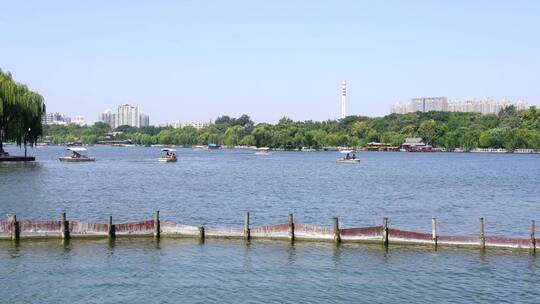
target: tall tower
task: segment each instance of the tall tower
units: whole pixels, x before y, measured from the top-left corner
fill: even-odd
[[[346,109],[347,90],[346,85],[346,81],[342,81],[341,86],[341,117],[342,119],[346,117],[347,116]]]

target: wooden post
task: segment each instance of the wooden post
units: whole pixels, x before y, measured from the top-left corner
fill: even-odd
[[[154,237],[156,238],[160,238],[160,219],[159,215],[160,211],[158,210],[156,210],[154,214]]]
[[[436,218],[432,218],[432,243],[435,248],[437,247],[437,242],[436,225]]]
[[[199,232],[199,239],[202,241],[204,241],[205,237],[205,228],[202,226],[198,228]]]
[[[61,214],[61,233],[62,239],[69,239],[70,237],[69,225],[69,221],[66,220],[66,214],[67,213],[63,212]]]
[[[109,216],[108,223],[108,237],[110,238],[114,238],[115,236],[115,225],[113,225],[113,223],[112,216]]]
[[[530,243],[529,241],[530,250],[534,252],[536,248],[535,230],[535,220],[531,220],[530,223]]]
[[[389,218],[385,217],[383,219],[383,229],[382,233],[383,243],[385,246],[388,246],[389,241],[388,224],[388,219]]]
[[[288,229],[289,239],[292,241],[294,241],[295,236],[294,233],[294,227],[293,214],[291,213],[289,214],[288,215]]]
[[[333,224],[333,238],[335,243],[340,243],[341,241],[339,224],[339,220],[338,217],[334,217],[332,218]]]
[[[249,241],[251,236],[250,231],[250,214],[249,212],[245,212],[245,217],[244,234],[244,239],[247,241]]]
[[[480,220],[480,245],[482,249],[485,249],[485,237],[484,222],[484,218],[482,217],[478,220]]]
[[[11,224],[11,239],[14,240],[19,240],[20,238],[20,226],[18,221],[17,220],[16,214],[12,214],[14,215],[9,216],[9,221]]]

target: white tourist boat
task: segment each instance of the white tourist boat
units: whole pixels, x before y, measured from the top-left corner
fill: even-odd
[[[339,152],[342,154],[344,154],[344,156],[338,159],[337,158],[337,163],[342,163],[357,164],[361,161],[360,160],[356,155],[357,152],[353,150],[343,150]]]
[[[92,158],[87,156],[82,153],[88,150],[87,149],[82,147],[69,147],[65,149],[72,152],[69,156],[61,157],[59,157],[59,160],[63,162],[86,162],[95,161],[95,158]]]
[[[533,149],[515,149],[513,152],[513,153],[518,154],[533,154],[537,152]]]
[[[476,153],[508,153],[508,150],[500,148],[477,148],[472,150],[469,152]]]
[[[161,149],[162,155],[158,160],[160,162],[175,162],[177,161],[176,150],[171,148],[163,148]]]
[[[257,155],[268,156],[266,155],[271,155],[272,153],[270,149],[271,148],[265,147],[260,147],[262,148],[258,148],[254,149],[256,150],[255,154]]]

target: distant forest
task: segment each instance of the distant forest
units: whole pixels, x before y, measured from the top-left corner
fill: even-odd
[[[82,127],[74,125],[62,126],[58,125],[44,126],[44,139],[56,145],[80,140],[85,144],[93,144],[100,140],[131,140],[134,144],[147,145],[158,144],[184,146],[215,144],[230,146],[254,146],[287,149],[299,149],[303,147],[318,149],[329,147],[345,146],[361,148],[372,142],[382,142],[397,146],[401,145],[407,137],[421,137],[430,145],[451,150],[458,148],[469,150],[476,148],[505,148],[510,150],[521,148],[540,149],[540,109],[533,107],[518,112],[513,106],[509,106],[496,115],[483,115],[479,113],[444,112],[419,112],[403,114],[393,114],[382,117],[349,116],[341,120],[315,121],[294,121],[285,117],[275,124],[253,122],[249,116],[243,115],[237,118],[222,115],[207,127],[199,130],[192,127],[177,128],[167,127],[151,127],[138,128],[127,126],[121,126],[113,130],[106,124],[98,122],[92,126]]]

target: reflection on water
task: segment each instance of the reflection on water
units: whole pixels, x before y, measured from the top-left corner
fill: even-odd
[[[251,210],[253,225],[287,222],[287,213],[294,212],[295,221],[330,226],[332,217],[338,215],[343,226],[380,225],[382,218],[388,216],[392,227],[431,232],[431,217],[438,217],[438,233],[475,235],[478,230],[478,217],[486,216],[486,233],[528,237],[528,220],[540,214],[538,178],[540,163],[537,155],[497,155],[454,153],[415,154],[411,153],[361,153],[362,163],[358,166],[336,165],[336,153],[312,153],[278,152],[263,158],[255,156],[252,151],[196,151],[180,148],[178,164],[158,164],[159,149],[91,147],[89,152],[98,159],[94,164],[62,164],[56,158],[64,152],[62,146],[36,149],[38,163],[0,163],[0,214],[17,213],[19,219],[56,219],[62,209],[67,211],[68,219],[106,222],[109,215],[119,222],[151,218],[153,210],[159,209],[163,219],[199,226],[242,226],[244,211]],[[411,247],[307,242],[222,240],[208,239],[202,242],[192,239],[119,238],[111,240],[29,240],[0,242],[0,303],[143,303],[216,302],[223,303],[256,302],[273,303],[293,302],[318,303],[395,302],[404,303],[435,302],[474,303],[538,303],[540,281],[537,275],[537,257],[522,251],[502,250],[475,250],[447,248]]]
[[[55,219],[61,210],[67,210],[68,219],[105,222],[110,214],[117,222],[150,219],[153,211],[159,209],[164,219],[196,226],[243,226],[243,212],[251,210],[254,225],[287,222],[287,213],[294,213],[296,222],[330,226],[332,217],[338,215],[344,227],[380,225],[383,217],[389,217],[391,227],[431,232],[431,218],[437,217],[439,234],[477,235],[478,217],[486,217],[486,233],[491,234],[528,237],[528,220],[540,213],[538,177],[540,170],[540,155],[509,155],[473,153],[398,153],[370,152],[360,153],[363,162],[357,166],[349,166],[335,163],[337,152],[277,152],[267,157],[259,157],[250,150],[197,151],[190,149],[178,149],[178,163],[163,164],[157,161],[159,148],[90,147],[88,152],[98,160],[94,163],[68,164],[59,162],[57,157],[65,152],[63,147],[47,147],[33,150],[39,161],[32,163],[0,163],[0,214],[17,213],[20,219]]]
[[[6,303],[23,302],[51,303],[68,301],[72,303],[157,302],[169,303],[188,302],[216,302],[227,303],[250,302],[303,302],[316,303],[339,302],[379,302],[383,299],[403,303],[436,302],[471,303],[506,302],[534,303],[540,295],[540,281],[536,275],[537,259],[523,252],[501,251],[486,251],[483,255],[477,250],[440,249],[436,252],[425,248],[390,246],[387,253],[378,245],[301,242],[258,241],[247,243],[240,240],[208,240],[203,245],[192,239],[119,238],[115,240],[72,240],[66,243],[50,240],[11,242],[0,242],[0,296]]]

